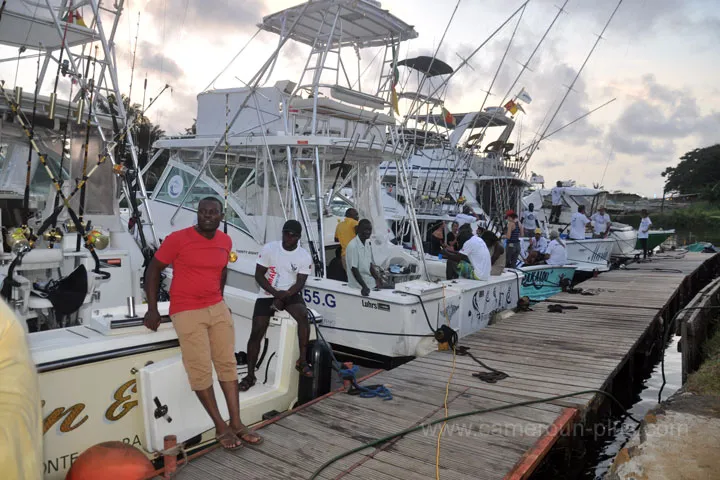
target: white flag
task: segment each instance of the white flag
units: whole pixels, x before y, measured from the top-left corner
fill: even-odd
[[[517,99],[521,100],[528,104],[532,102],[532,98],[530,96],[525,90],[524,87],[517,95]]]

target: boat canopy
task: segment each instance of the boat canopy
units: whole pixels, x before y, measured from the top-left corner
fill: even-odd
[[[418,57],[402,60],[397,62],[397,66],[405,66],[419,71],[429,77],[451,74],[454,70],[449,65],[439,59],[428,56],[418,56]]]
[[[311,46],[316,46],[316,40],[333,48],[350,46],[369,47],[385,46],[391,41],[403,41],[417,38],[418,34],[412,25],[408,24],[381,8],[379,2],[371,0],[319,0],[298,5],[266,16],[258,27],[264,30],[283,36],[289,34],[292,39]],[[297,24],[292,32],[287,31],[297,19]],[[340,28],[334,28],[335,16],[340,24]]]

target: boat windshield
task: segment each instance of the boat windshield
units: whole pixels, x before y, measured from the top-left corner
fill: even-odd
[[[586,208],[586,213],[589,215],[593,214],[597,210],[599,206],[606,206],[607,192],[602,192],[594,195],[571,195],[571,198],[579,205],[584,205]]]

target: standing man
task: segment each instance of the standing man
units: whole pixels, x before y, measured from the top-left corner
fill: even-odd
[[[641,213],[642,215],[641,221],[639,226],[638,231],[637,237],[641,246],[643,253],[643,259],[646,259],[648,254],[648,247],[649,229],[652,224],[651,220],[646,209],[642,209]]]
[[[367,219],[362,219],[358,224],[356,237],[352,239],[348,245],[347,251],[348,283],[349,287],[361,290],[361,296],[368,296],[370,292],[370,285],[374,285],[379,288],[379,277],[375,269],[373,253],[369,239],[372,233],[372,223]]]
[[[214,423],[217,441],[226,449],[236,449],[244,444],[259,445],[263,440],[260,436],[250,431],[241,421],[240,416],[236,358],[234,354],[235,342],[234,323],[230,312],[223,300],[223,292],[227,276],[227,265],[232,243],[229,236],[217,230],[223,217],[221,201],[212,197],[207,197],[198,202],[197,225],[174,232],[166,237],[148,267],[146,281],[146,292],[148,308],[144,321],[146,327],[156,332],[161,320],[157,305],[157,294],[159,289],[161,272],[169,265],[173,265],[173,278],[170,289],[170,316],[179,340],[183,361],[191,387]],[[212,368],[213,364],[226,401],[231,423],[226,425],[219,411],[213,388]]]
[[[591,219],[593,223],[594,229],[594,238],[607,238],[610,230],[611,225],[610,216],[606,212],[604,206],[600,206],[595,214],[592,215]]]
[[[345,213],[345,219],[337,224],[334,239],[334,240],[340,244],[341,248],[341,256],[343,267],[347,272],[346,261],[346,250],[348,243],[356,236],[356,227],[358,224],[359,214],[355,208],[348,208]]]
[[[548,223],[559,223],[562,209],[562,197],[563,189],[561,181],[557,181],[556,186],[551,189],[551,201],[552,205],[550,218]]]
[[[541,228],[539,222],[537,218],[537,214],[534,210],[534,204],[530,203],[527,210],[522,213],[521,222],[524,229],[525,235],[529,238],[533,238],[533,233],[537,228]]]
[[[296,362],[296,368],[303,376],[312,377],[312,370],[306,359],[307,344],[309,340],[309,326],[306,307],[301,292],[312,269],[312,260],[310,254],[298,244],[302,234],[302,225],[296,220],[287,220],[282,229],[282,240],[271,242],[263,246],[257,260],[255,278],[260,288],[254,307],[251,333],[247,346],[247,358],[248,372],[239,385],[240,391],[246,391],[256,384],[255,370],[262,340],[266,333],[270,319],[275,310],[286,310],[296,321],[298,326],[299,358]]]
[[[591,222],[590,221],[585,212],[585,205],[580,205],[577,212],[572,215],[570,226],[570,233],[569,238],[575,240],[585,240],[586,225]]]

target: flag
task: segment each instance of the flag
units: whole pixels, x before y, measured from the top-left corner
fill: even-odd
[[[397,93],[394,86],[393,87],[391,93],[391,98],[393,110],[395,111],[395,113],[399,115],[399,101]]]
[[[442,113],[445,124],[449,126],[451,125],[454,126],[456,125],[456,121],[454,117],[448,110],[443,107],[442,108]]]
[[[526,113],[524,109],[523,109],[521,104],[520,103],[516,103],[516,106],[517,110],[521,111],[522,113]]]
[[[522,88],[520,92],[517,94],[516,99],[521,100],[527,104],[531,104],[532,99],[528,93],[526,92],[524,88]]]
[[[518,107],[516,103],[512,100],[511,100],[505,104],[504,108],[512,114],[510,115],[514,115],[518,112]]]

